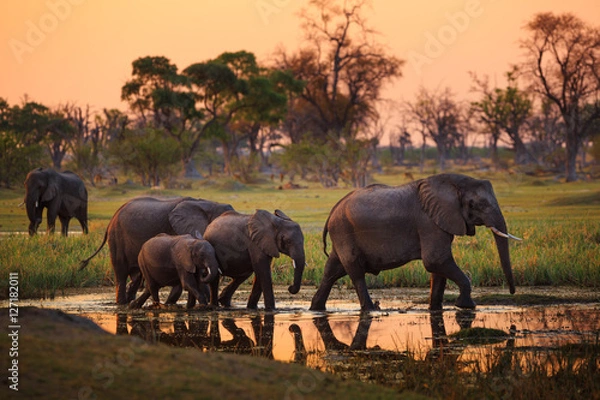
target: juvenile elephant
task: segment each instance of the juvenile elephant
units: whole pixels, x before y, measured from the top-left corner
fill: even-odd
[[[233,293],[254,272],[255,277],[247,305],[249,309],[255,309],[262,293],[266,310],[273,310],[275,306],[270,265],[273,258],[279,257],[281,252],[291,257],[294,263],[294,282],[288,289],[290,293],[295,294],[299,291],[305,263],[304,238],[300,226],[279,210],[272,214],[264,210],[258,210],[252,215],[246,215],[235,212],[228,212],[213,221],[206,230],[204,238],[212,244],[216,252],[222,275],[234,278],[223,290],[218,299],[222,305],[229,307]],[[211,282],[211,301],[216,305],[218,286],[218,280]]]
[[[365,272],[377,274],[381,271],[398,267],[412,260],[421,259],[427,271],[431,273],[430,310],[441,310],[447,278],[456,283],[461,291],[455,305],[462,308],[474,308],[475,304],[471,297],[471,286],[468,278],[458,267],[452,256],[451,245],[455,235],[475,235],[475,226],[485,225],[494,232],[502,268],[512,294],[515,290],[509,254],[508,238],[514,236],[506,234],[506,222],[501,212],[490,182],[456,174],[441,174],[396,187],[374,185],[353,191],[339,201],[333,208],[324,227],[323,240],[326,254],[326,238],[329,233],[333,247],[325,266],[322,281],[312,300],[310,310],[323,310],[333,284],[346,274],[350,276],[359,298],[362,310],[372,310],[376,308],[369,295],[365,281]]]
[[[166,286],[170,286],[180,293],[182,289],[188,290],[188,308],[193,307],[196,298],[202,306],[208,303],[202,289],[204,285],[219,277],[219,268],[214,249],[208,241],[188,234],[172,236],[167,234],[159,234],[144,243],[138,255],[138,264],[146,284],[146,289],[140,297],[130,303],[130,308],[140,308],[151,295],[156,307],[162,307],[159,300],[159,289]]]
[[[199,199],[188,198],[161,199],[149,197],[141,197],[129,201],[119,208],[110,220],[102,243],[95,253],[81,262],[80,270],[85,267],[89,262],[103,247],[107,240],[109,245],[111,261],[116,277],[116,300],[118,304],[126,304],[133,300],[142,280],[138,262],[138,255],[142,246],[146,241],[160,233],[164,233],[172,235],[193,234],[198,233],[203,234],[209,223],[225,212],[234,210],[230,205]],[[169,302],[175,302],[179,295],[173,291]],[[128,276],[131,278],[130,287],[126,288]]]
[[[52,234],[55,230],[55,222],[58,215],[61,225],[61,234],[67,236],[70,219],[74,217],[79,221],[84,234],[88,234],[88,217],[87,213],[88,203],[88,194],[84,183],[79,176],[70,171],[60,172],[50,169],[38,168],[28,173],[24,183],[26,191],[24,202],[26,206],[27,215],[30,222],[28,230],[30,236],[35,235],[42,220],[43,209],[47,207],[47,232]]]

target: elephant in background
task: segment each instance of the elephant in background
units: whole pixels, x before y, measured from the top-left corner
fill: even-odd
[[[155,307],[162,307],[159,300],[159,289],[166,286],[170,286],[180,293],[182,289],[188,290],[188,308],[193,307],[196,298],[202,306],[209,303],[201,289],[204,285],[219,277],[219,268],[214,249],[207,240],[187,234],[172,236],[164,233],[151,238],[143,244],[138,256],[138,264],[146,284],[146,289],[140,297],[130,303],[130,308],[140,308],[151,295]]]
[[[240,214],[236,212],[228,212],[213,221],[206,230],[204,238],[212,244],[216,252],[222,275],[234,278],[223,290],[218,298],[218,302],[227,307],[231,307],[231,299],[236,289],[254,272],[255,277],[247,305],[248,309],[256,309],[260,296],[264,293],[265,310],[273,310],[275,306],[270,265],[273,258],[277,258],[282,253],[292,257],[294,264],[294,282],[288,289],[290,293],[296,294],[300,289],[305,263],[304,238],[300,226],[281,211],[277,209],[273,215],[265,210],[258,210],[252,215]],[[216,303],[218,287],[218,279],[211,283],[211,300]]]
[[[43,209],[47,208],[47,232],[53,234],[55,230],[55,222],[58,215],[61,225],[61,234],[67,236],[70,219],[74,217],[79,221],[84,234],[88,234],[88,194],[84,183],[79,176],[70,171],[58,172],[52,169],[37,168],[29,172],[24,183],[26,191],[24,202],[26,206],[27,215],[30,222],[28,230],[30,236],[35,235],[42,220]]]
[[[324,310],[327,299],[334,283],[343,276],[349,275],[355,287],[363,311],[376,309],[369,295],[365,280],[365,272],[377,274],[381,271],[398,267],[412,260],[421,259],[427,271],[431,273],[430,310],[441,310],[447,278],[456,283],[461,291],[455,306],[471,309],[476,306],[471,297],[471,287],[469,279],[458,267],[452,256],[451,245],[455,235],[475,235],[475,226],[486,226],[495,233],[496,244],[502,268],[512,295],[515,289],[509,253],[508,237],[516,238],[506,233],[506,223],[500,209],[490,182],[458,174],[439,174],[400,186],[372,185],[349,193],[334,206],[326,222],[323,233],[325,253],[328,257],[321,283],[311,302],[310,310]],[[326,237],[329,232],[332,244],[331,255],[326,252]]]
[[[134,300],[137,291],[141,283],[142,278],[138,263],[138,255],[143,244],[148,240],[161,233],[172,235],[194,234],[198,233],[202,235],[209,223],[225,212],[234,210],[231,205],[206,200],[187,197],[181,197],[169,199],[161,199],[150,197],[141,197],[128,201],[116,211],[109,223],[102,243],[95,253],[81,262],[80,269],[84,268],[94,256],[96,256],[108,241],[111,261],[115,273],[116,283],[116,300],[118,304],[126,304]],[[181,293],[181,289],[174,288],[169,297],[168,303],[175,303]],[[129,276],[131,283],[127,289],[127,280]]]

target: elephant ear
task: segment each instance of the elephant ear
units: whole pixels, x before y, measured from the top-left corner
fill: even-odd
[[[282,211],[278,209],[277,208],[274,212],[274,213],[276,216],[285,220],[291,221],[293,220]]]
[[[465,235],[467,231],[466,223],[462,215],[460,196],[458,188],[454,185],[452,181],[442,176],[435,176],[425,179],[419,183],[418,188],[419,199],[423,210],[425,211],[438,227],[447,232],[454,235]]]
[[[277,231],[274,222],[274,216],[265,210],[257,210],[253,216],[250,219],[248,223],[248,228],[250,239],[254,243],[266,254],[271,257],[276,258],[280,256],[279,250],[276,241]]]
[[[209,218],[202,204],[191,199],[181,201],[169,214],[168,218],[171,225],[176,234],[180,235],[185,234],[194,234],[197,230],[200,234],[204,233],[209,222]]]
[[[59,191],[58,192],[58,187],[56,183],[52,180],[48,181],[48,185],[41,198],[41,201],[46,202],[51,200],[57,196]]]
[[[192,273],[196,273],[196,266],[193,261],[192,258],[193,245],[194,241],[192,240],[178,239],[181,240],[185,240],[185,243],[182,242],[183,246],[172,246],[172,251],[174,251],[173,258],[175,262],[179,265],[183,266],[186,272]]]

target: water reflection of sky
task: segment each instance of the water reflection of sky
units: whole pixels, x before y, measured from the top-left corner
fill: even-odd
[[[600,330],[600,304],[519,307],[481,306],[474,312],[457,310],[451,307],[442,313],[429,313],[424,306],[408,308],[404,305],[394,309],[362,315],[357,311],[355,303],[333,302],[328,313],[309,312],[308,304],[278,302],[279,311],[272,313],[245,311],[242,304],[236,304],[236,309],[207,312],[196,310],[118,312],[113,303],[114,293],[106,293],[58,298],[51,300],[28,301],[27,305],[55,308],[89,317],[108,332],[140,336],[145,339],[179,346],[194,347],[203,351],[228,351],[260,355],[286,362],[299,362],[315,367],[326,368],[325,364],[350,351],[358,352],[393,353],[410,351],[417,358],[426,358],[435,351],[453,344],[459,344],[461,357],[468,359],[486,349],[503,347],[526,348],[555,347],[567,343],[577,343],[593,340]],[[508,335],[497,339],[494,344],[462,344],[450,335],[470,327],[497,329]],[[409,309],[406,313],[397,309]]]

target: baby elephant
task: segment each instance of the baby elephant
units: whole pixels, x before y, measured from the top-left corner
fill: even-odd
[[[208,241],[201,239],[198,233],[195,237],[189,234],[174,236],[166,234],[160,234],[144,242],[138,257],[138,263],[146,283],[146,288],[140,297],[130,303],[130,308],[140,308],[151,295],[154,302],[153,307],[165,307],[160,304],[158,293],[160,288],[171,285],[174,289],[165,304],[175,304],[184,288],[188,291],[188,308],[194,307],[196,298],[202,306],[208,304],[206,294],[207,290],[206,284],[219,277],[219,268],[214,249]]]

